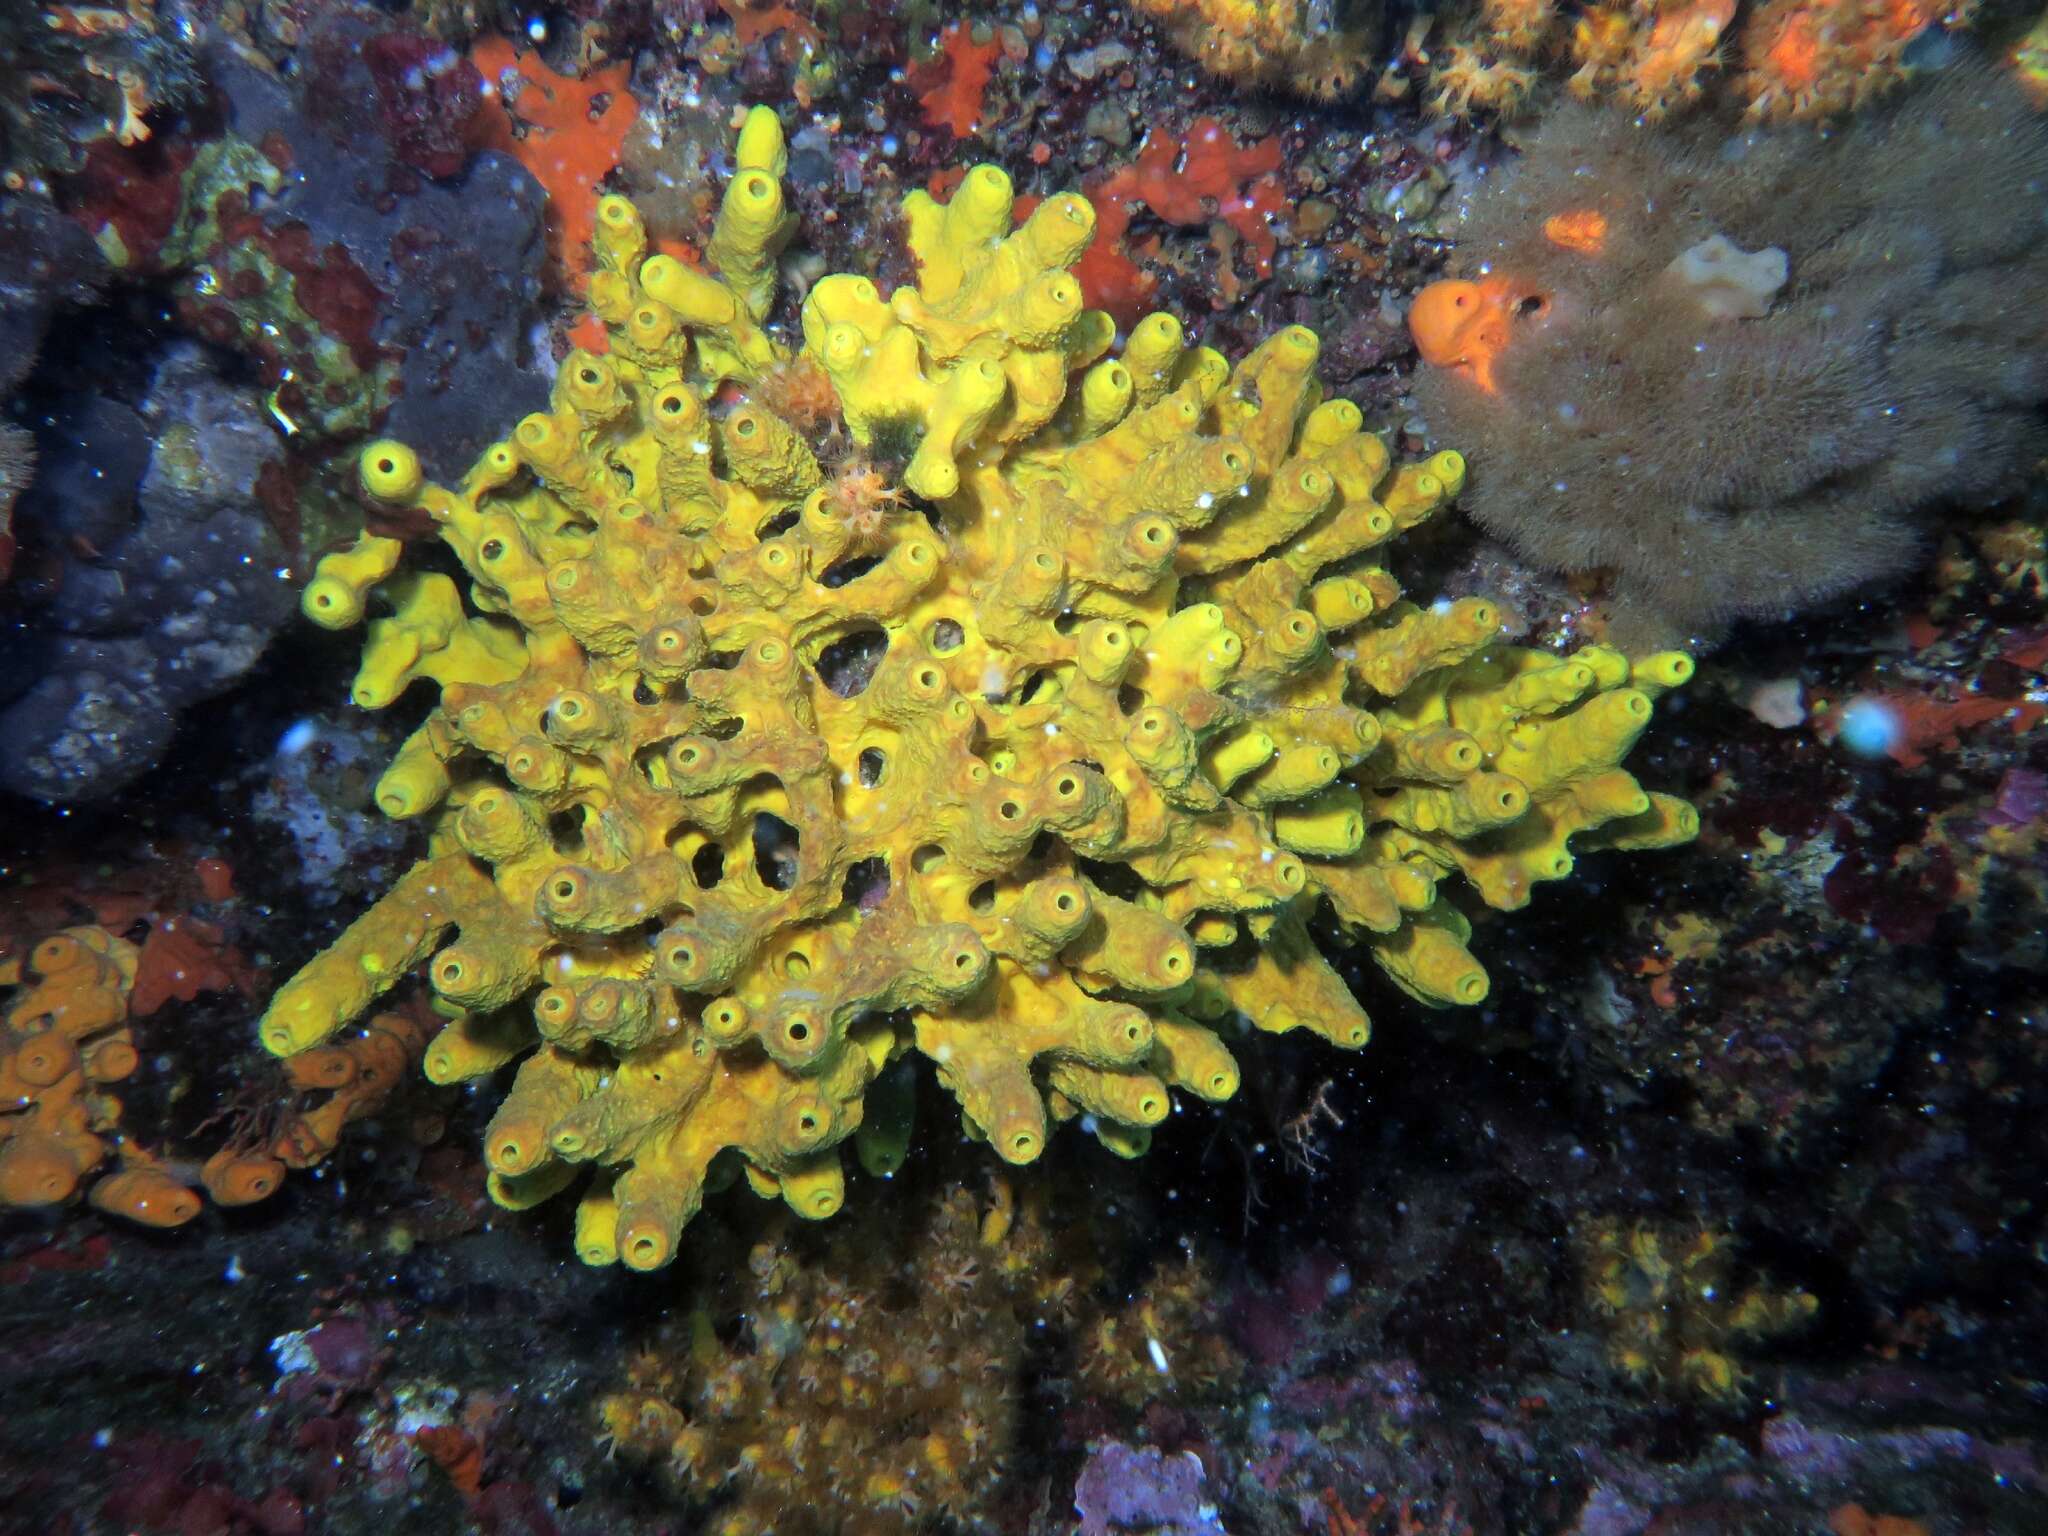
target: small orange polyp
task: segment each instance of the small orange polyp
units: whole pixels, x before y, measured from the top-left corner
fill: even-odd
[[[1795,89],[1809,88],[1819,76],[1822,45],[1811,18],[1796,13],[1787,22],[1766,53],[1767,69],[1781,82]]]
[[[1554,246],[1588,256],[1598,257],[1603,253],[1609,229],[1607,218],[1596,210],[1586,209],[1568,211],[1554,215],[1545,221],[1543,231],[1546,238]]]

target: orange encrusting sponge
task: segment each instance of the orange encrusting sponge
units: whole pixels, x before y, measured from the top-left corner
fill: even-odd
[[[140,1062],[128,1022],[145,956],[142,948],[99,927],[81,926],[42,939],[23,962],[0,963],[0,985],[14,983],[18,991],[0,1016],[0,1209],[61,1207],[82,1195],[95,1209],[159,1229],[181,1226],[197,1216],[205,1202],[181,1166],[149,1150],[122,1126],[123,1104],[111,1087],[132,1075]],[[424,1046],[426,1027],[413,1016],[387,1012],[372,1019],[361,1034],[297,1058],[287,1071],[290,1099],[237,1114],[238,1129],[203,1164],[195,1181],[218,1205],[247,1205],[267,1198],[282,1186],[287,1168],[308,1168],[331,1154],[345,1124],[376,1112],[415,1064]]]

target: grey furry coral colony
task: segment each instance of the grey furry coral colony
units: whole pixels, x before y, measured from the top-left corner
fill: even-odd
[[[1474,199],[1458,236],[1456,275],[1419,293],[1409,318],[1423,359],[1414,394],[1433,432],[1467,451],[1474,467],[1463,505],[1526,560],[1567,572],[1612,571],[1615,637],[1635,644],[1709,638],[1736,617],[1778,617],[1905,569],[1943,510],[1983,507],[2015,491],[2043,447],[2048,378],[2048,126],[2002,75],[1965,63],[1920,84],[1906,99],[1822,134],[1803,126],[1758,130],[1707,119],[1665,129],[1585,108],[1558,109]]]

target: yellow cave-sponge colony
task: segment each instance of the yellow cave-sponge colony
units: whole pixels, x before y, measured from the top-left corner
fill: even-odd
[[[1502,645],[1491,603],[1407,604],[1372,552],[1455,494],[1464,468],[1455,453],[1396,468],[1351,403],[1321,398],[1312,332],[1284,330],[1234,366],[1154,314],[1122,346],[1068,271],[1095,228],[1084,198],[1053,196],[1014,229],[1008,178],[979,167],[946,205],[913,193],[905,210],[920,281],[885,298],[862,276],[830,275],[809,291],[796,354],[763,327],[787,225],[779,126],[764,109],[747,120],[705,273],[653,255],[629,202],[601,203],[591,301],[611,344],[562,363],[550,411],[527,417],[452,489],[425,482],[411,450],[380,441],[361,460],[370,494],[429,515],[469,580],[399,567],[400,545],[374,536],[322,561],[304,606],[334,628],[371,619],[355,699],[377,709],[428,677],[441,700],[377,785],[386,813],[428,820],[431,854],[277,994],[260,1032],[282,1056],[315,1048],[423,961],[447,1022],[424,1064],[443,1083],[520,1065],[486,1138],[493,1196],[517,1209],[582,1182],[575,1243],[586,1262],[661,1266],[708,1189],[738,1175],[811,1218],[840,1208],[843,1141],[875,1172],[895,1167],[908,1136],[907,1056],[927,1057],[974,1135],[1012,1164],[1036,1159],[1054,1122],[1078,1118],[1112,1152],[1136,1155],[1180,1092],[1220,1102],[1240,1083],[1228,1036],[1304,1028],[1345,1049],[1365,1044],[1369,1022],[1304,926],[1322,901],[1403,989],[1430,1004],[1476,1003],[1488,984],[1438,880],[1460,872],[1492,906],[1517,907],[1588,845],[1655,847],[1693,834],[1691,807],[1644,791],[1618,766],[1687,658],[1543,653]],[[860,467],[832,475],[795,419],[770,412],[794,368],[829,377]]]

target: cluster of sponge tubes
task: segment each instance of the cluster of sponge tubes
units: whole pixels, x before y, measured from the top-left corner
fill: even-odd
[[[380,1013],[357,1033],[287,1062],[283,1093],[251,1098],[220,1143],[196,1169],[153,1150],[123,1122],[124,1105],[113,1089],[140,1065],[129,1018],[140,953],[137,945],[100,927],[79,926],[48,935],[1,978],[18,984],[0,1026],[0,1208],[45,1209],[71,1204],[82,1192],[93,1208],[156,1228],[180,1227],[200,1214],[202,1191],[221,1207],[267,1200],[283,1186],[287,1170],[313,1167],[334,1152],[344,1125],[379,1111],[417,1061],[425,1034],[419,1018],[405,1013]]]
[[[1111,357],[1114,325],[1084,307],[1070,270],[1095,226],[1084,198],[1052,197],[1017,227],[1007,177],[982,166],[946,205],[916,192],[905,207],[919,282],[885,298],[862,276],[824,277],[803,303],[801,362],[830,376],[852,442],[899,469],[902,503],[849,517],[830,487],[831,447],[764,406],[762,380],[792,361],[765,327],[784,215],[780,128],[764,110],[749,118],[711,252],[720,276],[655,255],[624,199],[600,205],[592,302],[610,346],[563,363],[550,410],[527,417],[454,488],[430,483],[405,445],[374,443],[362,460],[367,490],[430,517],[469,581],[400,568],[400,546],[374,537],[322,562],[305,609],[335,628],[371,619],[356,698],[377,708],[423,677],[441,698],[377,786],[381,807],[431,826],[430,856],[275,996],[261,1038],[286,1057],[315,1047],[421,963],[451,1021],[425,1051],[427,1075],[448,1082],[520,1065],[485,1142],[494,1198],[520,1208],[581,1183],[575,1243],[586,1262],[664,1265],[710,1186],[740,1178],[814,1219],[841,1207],[843,1141],[871,1166],[900,1153],[911,1096],[885,1090],[892,1062],[922,1054],[958,1101],[965,1130],[1014,1164],[1037,1158],[1055,1121],[1077,1120],[1115,1154],[1139,1154],[1179,1093],[1220,1101],[1240,1083],[1228,1036],[1301,1027],[1355,1049],[1370,1026],[1305,926],[1324,899],[1396,984],[1432,1005],[1476,1002],[1488,985],[1438,880],[1459,872],[1502,907],[1571,870],[1570,842],[1653,847],[1692,835],[1692,808],[1642,790],[1618,764],[1689,660],[1592,651],[1570,659],[1503,646],[1492,603],[1408,604],[1373,552],[1447,502],[1464,474],[1454,452],[1397,468],[1351,404],[1321,397],[1314,334],[1289,328],[1234,365],[1155,314]]]

